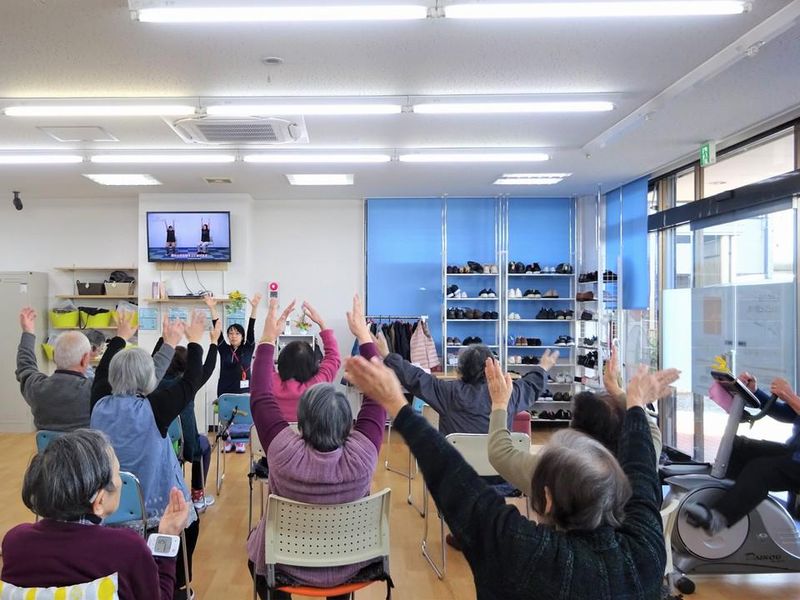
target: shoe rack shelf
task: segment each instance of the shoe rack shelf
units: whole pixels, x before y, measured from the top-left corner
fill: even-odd
[[[450,301],[498,301],[499,299],[495,297],[496,298],[486,298],[476,297],[474,298],[448,298],[445,300]]]
[[[546,278],[558,277],[563,278],[573,278],[575,274],[555,273],[509,273],[508,277],[520,278],[521,277],[533,278],[537,277]]]

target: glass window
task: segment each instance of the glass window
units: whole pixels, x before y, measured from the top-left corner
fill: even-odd
[[[729,190],[734,189],[794,170],[794,142],[793,129],[790,128],[723,157],[716,163],[704,168],[703,181],[703,198]]]

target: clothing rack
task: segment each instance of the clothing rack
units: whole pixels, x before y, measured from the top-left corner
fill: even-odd
[[[368,320],[382,321],[386,320],[387,321],[402,320],[406,321],[415,320],[420,320],[424,322],[428,321],[428,315],[415,315],[411,316],[397,315],[367,315],[365,318]]]

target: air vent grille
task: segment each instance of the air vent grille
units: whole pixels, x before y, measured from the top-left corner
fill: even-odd
[[[301,115],[297,117],[251,117],[247,118],[199,117],[184,118],[174,121],[167,121],[171,128],[185,141],[189,143],[219,145],[278,145],[302,143],[309,143],[304,120]]]

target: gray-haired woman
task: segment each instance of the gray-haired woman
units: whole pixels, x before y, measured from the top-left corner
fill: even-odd
[[[106,436],[97,430],[80,429],[53,440],[44,451],[33,458],[25,474],[21,496],[25,505],[42,518],[38,523],[18,525],[7,533],[2,543],[3,559],[2,580],[18,587],[60,587],[85,583],[117,574],[119,597],[124,600],[148,598],[164,600],[173,597],[176,562],[174,558],[153,557],[143,539],[134,530],[99,527],[102,519],[114,513],[119,505],[121,484],[119,462]],[[169,503],[160,520],[159,533],[178,535],[185,525],[189,508],[178,489],[172,488]]]
[[[182,379],[171,386],[155,391],[158,382],[155,376],[153,360],[145,350],[138,348],[124,349],[126,341],[135,330],[127,319],[121,319],[116,338],[112,339],[98,367],[92,391],[91,427],[105,432],[109,437],[124,470],[134,473],[142,484],[148,519],[148,527],[156,528],[168,501],[170,488],[177,487],[188,501],[191,497],[167,432],[170,424],[193,399],[203,380],[203,350],[199,343],[205,333],[205,316],[196,310],[192,315],[190,323],[164,321],[163,328],[164,345],[175,347],[185,334],[188,340],[186,370]],[[192,505],[186,532],[186,542],[190,574],[192,554],[199,535],[199,519]],[[182,588],[186,585],[184,569],[178,569],[176,588]],[[176,596],[186,593],[181,589]]]
[[[665,563],[665,552],[659,508],[660,492],[652,441],[643,406],[657,397],[659,383],[655,376],[639,372],[628,387],[627,410],[619,454],[620,465],[600,443],[577,432],[565,432],[541,455],[532,483],[532,504],[540,523],[531,522],[489,489],[465,462],[464,458],[407,405],[400,384],[392,371],[382,365],[358,357],[347,359],[345,377],[385,406],[415,456],[436,504],[453,533],[462,541],[464,554],[473,572],[478,600],[499,599],[507,600],[554,599],[594,600],[601,598],[648,600],[659,598]],[[488,385],[493,397],[510,397],[512,384],[496,362],[489,360],[486,366]]]

